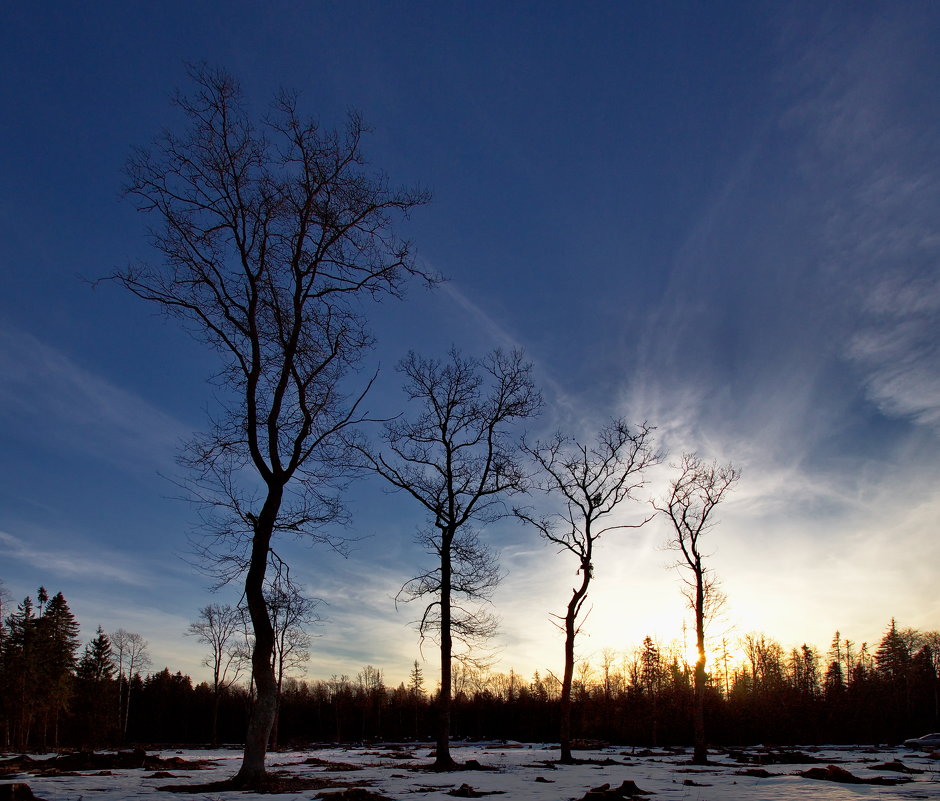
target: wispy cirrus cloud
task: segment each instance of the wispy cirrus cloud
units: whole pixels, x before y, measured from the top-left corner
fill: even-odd
[[[20,562],[51,577],[100,581],[114,581],[135,587],[140,587],[153,584],[153,577],[140,569],[138,560],[96,546],[91,552],[70,549],[59,544],[54,547],[43,547],[35,545],[7,532],[0,531],[0,553],[8,563]]]
[[[822,23],[789,44],[779,71],[777,113],[772,124],[760,127],[752,148],[724,175],[681,246],[660,304],[652,310],[640,346],[637,372],[630,374],[623,406],[647,409],[664,434],[683,447],[704,447],[706,438],[759,452],[787,454],[789,464],[830,448],[832,436],[870,409],[906,423],[940,428],[940,228],[940,120],[909,103],[912,93],[929,90],[930,67],[937,61],[928,37],[916,26],[916,15],[888,15],[833,29]]]
[[[573,425],[578,428],[593,424],[587,421],[584,409],[557,378],[551,369],[549,359],[538,359],[534,353],[527,352],[527,356],[535,359],[538,384],[550,393],[552,399],[547,411],[554,419],[548,423],[548,428],[564,418],[566,425]],[[442,283],[442,291],[473,320],[479,328],[496,346],[505,350],[525,350],[523,343],[506,325],[498,321],[485,309],[452,281]]]
[[[0,384],[0,413],[9,434],[89,452],[127,467],[167,462],[182,438],[190,432],[186,427],[142,398],[81,366],[60,351],[46,344],[31,334],[0,329],[0,373],[4,379]]]
[[[828,278],[833,306],[838,310],[844,332],[842,354],[861,371],[866,396],[885,415],[940,429],[940,227],[940,120],[906,101],[912,93],[923,89],[922,80],[936,69],[935,45],[913,15],[873,19],[848,42],[830,49],[816,48],[804,58],[800,98],[789,114],[805,133],[800,153],[801,168],[820,205],[821,265]]]
[[[744,474],[715,531],[716,568],[727,577],[730,601],[744,625],[789,632],[813,619],[804,634],[824,643],[827,626],[842,626],[861,638],[877,638],[886,614],[929,629],[938,607],[930,590],[930,567],[937,552],[931,519],[938,505],[936,443],[940,413],[940,119],[910,100],[936,82],[936,50],[909,15],[892,23],[887,13],[850,30],[832,26],[796,42],[780,65],[778,115],[755,145],[758,158],[743,157],[716,188],[680,249],[659,305],[651,310],[639,350],[638,369],[626,375],[623,408],[640,408],[657,426],[670,452],[689,449],[736,462]],[[818,610],[832,609],[825,621]]]

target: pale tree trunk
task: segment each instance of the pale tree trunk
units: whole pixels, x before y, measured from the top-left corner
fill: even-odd
[[[276,701],[275,714],[272,726],[269,747],[274,751],[278,746],[280,709],[281,701],[283,670],[283,665],[279,663],[276,678]]]
[[[124,718],[122,730],[123,732],[123,737],[126,741],[129,723],[129,715],[131,691],[131,677],[129,673],[127,684],[127,693],[125,701]]]

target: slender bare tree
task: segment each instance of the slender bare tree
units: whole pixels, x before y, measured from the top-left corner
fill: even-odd
[[[234,683],[246,668],[248,661],[248,650],[243,635],[243,618],[240,609],[227,605],[210,604],[200,610],[199,619],[190,624],[186,634],[195,637],[210,648],[210,652],[203,663],[212,670],[213,680],[213,696],[212,745],[218,744],[218,712],[222,693]]]
[[[520,352],[506,353],[497,350],[481,360],[462,356],[456,349],[445,362],[409,354],[397,368],[406,377],[405,392],[418,409],[416,417],[395,419],[384,427],[385,450],[377,451],[360,440],[357,446],[364,465],[416,500],[427,513],[429,525],[418,540],[435,558],[435,566],[405,584],[400,595],[404,600],[429,599],[419,624],[421,636],[436,638],[441,651],[441,684],[437,702],[436,769],[454,769],[449,744],[454,639],[471,646],[494,632],[495,620],[478,602],[487,600],[499,579],[498,560],[479,536],[473,524],[486,524],[508,513],[502,498],[523,489],[525,477],[510,426],[537,413],[542,401],[531,380],[531,368]]]
[[[717,578],[704,561],[703,537],[716,523],[713,517],[714,510],[738,481],[740,473],[732,464],[720,465],[716,462],[707,463],[694,454],[686,453],[678,467],[679,475],[671,484],[669,493],[661,502],[654,502],[654,507],[669,520],[674,533],[667,546],[681,554],[676,565],[688,576],[683,578],[686,596],[695,618],[697,658],[694,671],[694,703],[693,707],[694,745],[693,764],[708,764],[704,715],[704,701],[706,682],[705,630],[707,622],[724,601]]]
[[[652,444],[652,427],[645,423],[632,428],[623,419],[615,419],[601,429],[594,444],[586,445],[559,433],[546,444],[524,445],[524,450],[537,462],[542,476],[538,487],[552,498],[559,498],[561,510],[543,517],[536,517],[530,510],[516,509],[514,514],[536,527],[543,538],[576,556],[581,582],[573,589],[564,614],[557,616],[565,634],[564,665],[561,693],[560,746],[562,763],[574,763],[571,748],[571,697],[575,658],[575,640],[580,628],[579,616],[587,596],[594,569],[596,543],[601,536],[610,531],[641,527],[652,518],[648,516],[634,523],[613,522],[612,517],[626,500],[638,500],[635,495],[647,482],[644,471],[660,462],[662,457]]]
[[[152,664],[147,642],[139,633],[128,632],[122,628],[109,635],[117,664],[119,688],[118,699],[118,730],[126,737],[130,710],[130,696],[133,677],[142,670],[146,670]]]
[[[222,71],[193,69],[194,93],[176,100],[189,125],[183,134],[165,133],[151,151],[137,151],[128,163],[128,192],[142,210],[157,217],[151,240],[164,261],[158,265],[134,265],[111,277],[132,293],[157,305],[220,355],[218,410],[209,432],[192,440],[182,461],[191,469],[191,489],[222,549],[214,551],[223,580],[244,575],[244,592],[254,632],[252,667],[257,696],[251,712],[242,764],[232,786],[264,785],[266,749],[276,710],[277,688],[272,656],[276,644],[263,588],[274,536],[279,532],[299,533],[332,543],[323,526],[345,519],[338,493],[338,433],[356,421],[363,390],[350,393],[347,379],[373,341],[364,327],[362,299],[400,295],[409,274],[434,280],[415,266],[411,246],[394,235],[394,221],[429,199],[424,191],[391,189],[385,176],[365,169],[360,144],[366,130],[359,116],[350,115],[344,132],[329,131],[299,113],[295,94],[282,93],[259,123],[247,110],[236,81]]]
[[[309,661],[311,640],[307,628],[321,621],[317,611],[320,601],[306,597],[290,579],[285,566],[278,564],[283,569],[276,572],[275,580],[265,594],[275,634],[274,662],[278,694],[278,709],[272,729],[270,747],[277,747],[281,697],[284,679],[288,673]]]

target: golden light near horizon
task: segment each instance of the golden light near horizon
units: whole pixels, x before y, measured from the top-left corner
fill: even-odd
[[[629,554],[630,543],[604,543],[609,550],[599,568],[589,596],[589,608],[576,642],[576,658],[588,663],[596,673],[608,654],[615,653],[619,663],[630,663],[638,657],[648,635],[667,663],[677,660],[682,668],[693,669],[698,657],[693,616],[675,573],[667,566],[668,557],[656,549],[647,547],[639,556]],[[741,627],[730,601],[706,626],[706,670],[724,684],[724,673],[732,674],[747,662],[741,642],[746,632]],[[501,663],[527,675],[545,668],[558,669],[562,662],[563,635],[556,628],[548,646],[541,640],[537,652],[530,650],[517,654],[510,648],[502,656]],[[568,571],[557,570],[551,572],[556,588],[551,595],[543,589],[538,598],[547,606],[563,603]],[[548,632],[551,614],[562,610],[548,607],[541,615],[536,607],[538,600],[529,596],[524,614],[544,620],[540,630]],[[531,632],[533,626],[526,626],[525,633]]]

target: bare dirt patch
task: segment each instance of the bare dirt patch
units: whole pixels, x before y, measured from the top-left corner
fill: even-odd
[[[211,760],[185,760],[179,757],[161,758],[139,749],[131,751],[105,752],[76,752],[43,759],[37,759],[24,755],[0,761],[0,776],[23,773],[39,776],[50,776],[73,775],[77,773],[93,771],[98,775],[107,775],[104,771],[135,769],[155,771],[174,769],[199,770],[214,767],[218,764]]]

